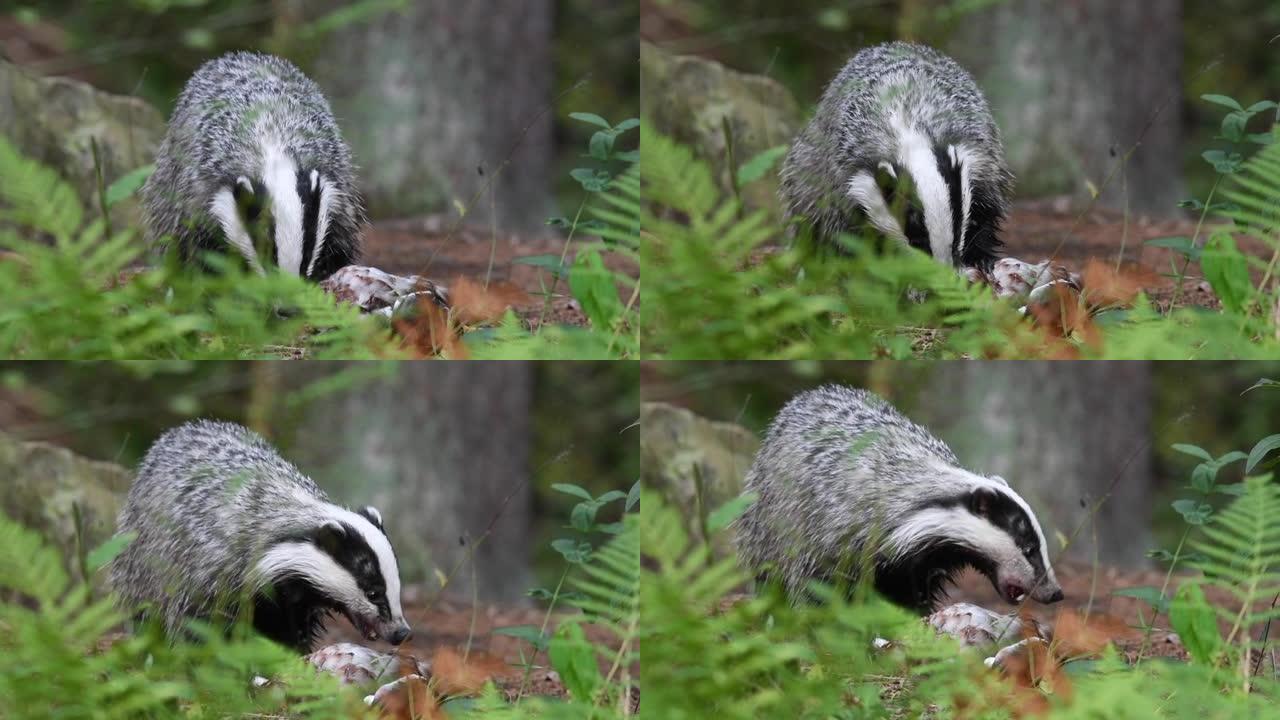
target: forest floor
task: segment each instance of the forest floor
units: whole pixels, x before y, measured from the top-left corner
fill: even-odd
[[[526,263],[529,258],[539,256],[559,258],[565,251],[566,239],[554,235],[527,236],[466,226],[453,230],[451,221],[439,216],[378,222],[365,235],[363,256],[360,263],[397,275],[419,275],[448,286],[461,277],[482,284],[499,283],[518,289],[516,293],[504,293],[504,297],[515,299],[513,309],[531,331],[544,321],[553,324],[585,327],[588,321],[563,278],[553,286],[553,278],[547,269]],[[609,252],[603,257],[608,270],[639,278],[639,266]],[[572,266],[575,248],[570,246],[565,258],[565,266]],[[620,286],[620,297],[625,303],[628,298]],[[549,291],[553,293],[548,307],[545,299]],[[572,242],[576,246],[587,240],[579,238]]]
[[[1139,280],[1142,289],[1161,311],[1168,311],[1176,289],[1175,268],[1182,268],[1182,259],[1171,250],[1147,246],[1147,241],[1170,237],[1195,237],[1198,222],[1193,219],[1154,220],[1144,216],[1126,218],[1121,212],[1106,210],[1094,210],[1084,214],[1066,209],[1055,201],[1043,201],[1017,204],[1004,229],[1005,254],[1032,263],[1051,258],[1074,272],[1082,272],[1089,260],[1097,260],[1114,267],[1120,260],[1128,269],[1124,274]],[[1182,291],[1178,294],[1177,307],[1221,308],[1220,302],[1200,273],[1199,264],[1193,264],[1186,270]],[[1254,238],[1238,237],[1237,242],[1242,252],[1269,259],[1272,251]],[[1211,231],[1211,225],[1205,225],[1197,242],[1202,248]],[[1253,280],[1261,281],[1261,272]]]
[[[546,611],[528,606],[510,606],[483,604],[473,610],[471,602],[446,597],[427,604],[407,589],[405,595],[404,614],[413,629],[413,636],[402,646],[401,650],[420,659],[429,659],[443,648],[463,653],[469,647],[471,655],[486,658],[484,665],[494,683],[509,701],[515,701],[524,685],[523,694],[564,698],[568,694],[557,672],[550,669],[545,654],[532,659],[530,643],[515,637],[493,633],[494,629],[517,626],[542,626]],[[367,643],[345,618],[334,618],[316,647],[339,642]],[[597,644],[615,648],[617,642],[611,634],[598,627],[587,624],[583,626],[588,639]],[[554,614],[548,624],[547,633],[552,634],[562,617]],[[528,661],[538,666],[525,680],[522,664]],[[607,673],[611,669],[602,663],[600,672]],[[633,689],[633,702],[638,701],[638,689]],[[633,677],[638,681],[638,668],[633,668]]]
[[[1123,570],[1111,567],[1093,567],[1088,564],[1058,561],[1054,565],[1055,573],[1064,592],[1064,600],[1054,605],[1043,605],[1030,602],[1022,609],[1051,627],[1060,613],[1074,611],[1089,614],[1088,626],[1104,633],[1130,663],[1136,659],[1144,643],[1143,619],[1151,623],[1151,606],[1136,598],[1113,595],[1114,590],[1144,586],[1160,588],[1164,584],[1165,571],[1156,569],[1142,570]],[[1003,601],[987,579],[975,571],[969,570],[962,575],[943,604],[951,602],[969,602],[997,612],[1010,613],[1016,609]],[[1177,634],[1168,628],[1167,618],[1162,615],[1148,641],[1148,648],[1142,652],[1144,657],[1166,657],[1186,661],[1189,657]],[[1182,578],[1175,574],[1167,594],[1172,596]],[[1229,602],[1210,591],[1206,594],[1215,602]]]

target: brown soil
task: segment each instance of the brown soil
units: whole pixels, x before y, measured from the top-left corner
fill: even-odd
[[[492,679],[509,700],[514,700],[525,683],[524,695],[543,695],[564,698],[567,692],[558,674],[550,668],[544,654],[533,660],[531,646],[522,639],[492,633],[497,628],[525,625],[541,626],[546,611],[531,607],[507,607],[496,605],[482,605],[473,613],[470,603],[448,597],[427,603],[408,588],[405,593],[405,616],[413,630],[413,636],[401,647],[409,654],[422,659],[429,658],[440,648],[451,648],[460,652],[467,648],[470,639],[470,650],[505,660],[509,671],[495,675]],[[316,647],[338,642],[369,644],[344,618],[334,618]],[[614,636],[598,627],[585,624],[586,636],[593,642],[616,648]],[[532,659],[536,667],[525,681],[522,663]],[[553,615],[546,632],[553,633],[562,616]],[[639,683],[638,668],[632,668],[632,680]],[[611,669],[602,662],[601,672],[606,673]],[[390,646],[375,644],[380,650],[389,650]]]
[[[1167,310],[1176,290],[1174,279],[1160,276],[1174,274],[1175,267],[1181,270],[1183,260],[1171,251],[1144,245],[1146,241],[1169,237],[1195,237],[1197,225],[1196,219],[1154,220],[1144,216],[1126,218],[1122,213],[1106,210],[1095,210],[1082,214],[1051,200],[1018,204],[1005,227],[1006,254],[1030,262],[1053,258],[1073,271],[1080,272],[1091,258],[1114,264],[1119,260],[1136,264],[1149,272],[1153,282],[1145,284],[1144,290],[1161,310]],[[1178,307],[1196,306],[1214,309],[1222,307],[1204,279],[1197,263],[1187,267],[1183,288],[1177,303]],[[1265,245],[1253,238],[1236,237],[1241,251],[1266,259],[1270,258],[1271,252]],[[1206,225],[1201,231],[1198,241],[1201,247],[1212,231],[1212,226]],[[1255,273],[1255,282],[1261,281],[1261,273]]]
[[[548,292],[554,289],[546,319],[551,324],[586,326],[588,321],[577,301],[572,298],[565,280],[555,283],[549,270],[515,262],[519,258],[542,255],[560,256],[565,250],[566,241],[563,237],[548,235],[526,237],[474,227],[453,228],[451,221],[439,216],[379,222],[366,234],[363,256],[360,262],[397,275],[417,274],[447,285],[455,278],[464,277],[479,281],[509,281],[528,293],[528,301],[514,308],[531,330],[540,324]],[[637,278],[640,272],[637,265],[610,253],[605,256],[606,268]],[[576,238],[565,256],[565,265],[572,265],[576,246],[593,239]],[[630,298],[619,288],[624,303]]]

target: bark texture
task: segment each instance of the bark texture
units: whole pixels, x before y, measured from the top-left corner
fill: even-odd
[[[352,147],[373,218],[465,209],[472,221],[486,225],[495,209],[499,225],[516,231],[541,227],[549,215],[552,163],[553,3],[549,0],[467,0],[415,0],[404,10],[348,25],[328,37],[314,64],[314,77],[328,93],[346,138]],[[488,193],[476,196],[500,170]]]
[[[343,502],[353,505],[372,504],[381,511],[406,582],[423,581],[436,588],[437,571],[448,575],[463,562],[451,581],[450,591],[470,595],[471,570],[465,559],[473,549],[479,598],[506,602],[520,599],[531,584],[530,566],[532,494],[526,480],[529,474],[533,369],[529,363],[399,363],[385,376],[310,404],[293,444],[300,467]],[[473,547],[492,522],[492,533],[477,547]]]
[[[1142,2],[1117,2],[1113,0],[1073,0],[1061,2],[1010,0],[965,16],[945,48],[975,75],[988,96],[1004,136],[1009,162],[1019,179],[1019,198],[1064,194],[1087,198],[1088,181],[1099,187],[1132,145],[1141,143],[1101,198],[1102,205],[1123,208],[1127,191],[1130,209],[1156,215],[1172,215],[1184,195],[1179,144],[1182,84],[1182,0],[1149,0]]]

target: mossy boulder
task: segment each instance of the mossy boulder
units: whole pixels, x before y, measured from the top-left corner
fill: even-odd
[[[645,486],[661,493],[667,504],[680,510],[691,537],[707,540],[705,520],[710,513],[741,493],[743,478],[754,457],[760,441],[750,430],[732,423],[709,420],[682,408],[662,403],[643,403],[641,410],[641,456],[642,480]],[[719,533],[710,539],[717,556],[725,556],[729,551],[728,533]]]
[[[115,530],[116,518],[133,478],[132,471],[113,463],[86,459],[65,448],[41,442],[23,442],[0,432],[0,477],[4,478],[5,493],[0,494],[0,513],[42,535],[62,553],[69,573],[75,578],[83,578],[80,560],[87,553],[111,537]],[[95,584],[101,587],[104,578],[95,578]]]
[[[70,183],[80,197],[84,208],[100,212],[98,169],[100,164],[104,187],[129,172],[152,162],[166,129],[165,119],[157,110],[138,98],[102,92],[79,80],[35,75],[18,66],[0,60],[0,134],[22,154],[50,168]],[[127,200],[111,208],[112,229],[137,226],[139,218],[136,200]],[[95,165],[94,146],[96,142],[98,159]]]
[[[641,101],[647,119],[656,130],[694,148],[698,156],[710,162],[725,192],[732,192],[735,169],[730,167],[729,143],[725,130],[727,124],[733,142],[732,152],[734,164],[739,167],[766,150],[789,145],[802,126],[803,118],[799,105],[787,89],[771,78],[734,71],[717,62],[694,56],[673,55],[649,43],[641,43]],[[741,188],[744,203],[751,209],[763,208],[777,214],[777,169],[782,161],[779,157],[773,168],[759,180]]]

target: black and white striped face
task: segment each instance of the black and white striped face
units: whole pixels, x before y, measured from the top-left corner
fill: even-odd
[[[381,517],[375,509],[367,507],[355,513],[336,506],[326,506],[327,517],[308,537],[279,543],[269,549],[256,566],[257,576],[266,581],[303,580],[328,601],[333,609],[342,612],[363,635],[371,640],[384,639],[394,644],[402,643],[411,633],[403,614],[400,597],[400,582],[396,557],[382,526]]]
[[[1038,521],[1028,505],[1000,478],[986,478],[961,471],[950,471],[959,474],[957,478],[969,484],[969,489],[960,494],[925,500],[913,511],[907,514],[887,539],[890,546],[905,555],[927,546],[948,546],[962,550],[968,563],[986,575],[1002,598],[1013,604],[1019,604],[1029,597],[1043,603],[1058,602],[1063,596],[1047,554],[1047,545]]]
[[[261,178],[243,176],[232,179],[216,193],[210,207],[228,242],[249,264],[254,271],[261,273],[267,267],[279,267],[283,272],[315,279],[319,260],[324,251],[339,194],[332,181],[318,170],[300,167],[287,152],[268,148],[264,157],[264,170]]]
[[[862,208],[872,225],[887,237],[928,253],[937,261],[959,267],[974,263],[969,242],[985,223],[991,224],[995,219],[988,216],[987,205],[975,200],[971,173],[976,164],[974,151],[963,144],[935,144],[918,132],[903,129],[898,156],[880,162],[876,168],[855,173],[848,185],[849,196]]]

